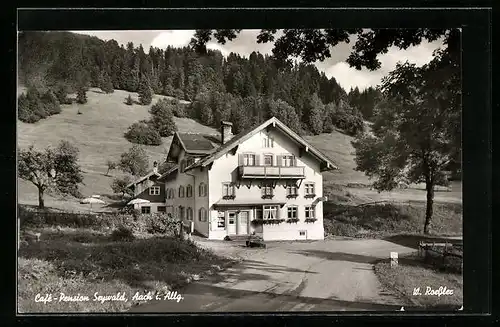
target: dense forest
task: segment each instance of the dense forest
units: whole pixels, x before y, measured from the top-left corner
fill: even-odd
[[[201,56],[190,47],[161,49],[150,47],[147,52],[142,46],[131,43],[121,47],[115,40],[106,41],[93,37],[66,32],[21,32],[19,36],[19,80],[21,84],[38,89],[53,88],[55,94],[60,93],[61,85],[69,92],[75,92],[79,85],[100,87],[107,92],[113,88],[137,93],[146,84],[154,93],[171,96],[192,102],[192,110],[184,114],[216,127],[222,119],[233,121],[237,131],[258,123],[274,115],[299,132],[316,134],[331,131],[334,126],[354,135],[363,129],[363,119],[370,120],[376,103],[380,96],[379,90],[371,88],[361,91],[356,88],[347,92],[332,78],[328,78],[313,65],[300,63],[285,67],[278,65],[272,57],[254,52],[247,58],[232,53],[225,58],[219,51],[209,51]],[[252,117],[243,121],[240,117]]]

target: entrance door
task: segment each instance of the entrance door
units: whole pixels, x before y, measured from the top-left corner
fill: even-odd
[[[236,212],[228,212],[228,222],[227,231],[228,235],[232,235],[236,234]]]
[[[238,231],[238,235],[247,235],[248,233],[248,218],[249,214],[248,211],[240,211],[238,217],[238,228],[237,233]]]

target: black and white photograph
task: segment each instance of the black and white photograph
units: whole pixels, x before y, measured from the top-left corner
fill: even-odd
[[[434,310],[460,311],[463,307],[462,115],[461,28],[367,28],[225,29],[19,30],[17,36],[17,190],[18,207],[17,304],[18,313],[105,313],[344,312]]]

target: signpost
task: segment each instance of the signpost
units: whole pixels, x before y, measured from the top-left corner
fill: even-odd
[[[398,253],[396,252],[392,252],[390,253],[391,263],[391,268],[394,267],[398,266]]]

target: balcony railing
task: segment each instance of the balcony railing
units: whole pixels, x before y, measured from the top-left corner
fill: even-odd
[[[299,178],[305,178],[305,167],[291,166],[249,166],[241,165],[239,168],[240,177],[245,178]]]

